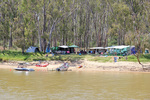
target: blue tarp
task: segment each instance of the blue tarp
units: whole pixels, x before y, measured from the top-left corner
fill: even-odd
[[[132,47],[131,50],[131,54],[136,54],[137,51],[136,51],[135,47]]]
[[[32,53],[39,52],[40,52],[38,48],[39,47],[36,47],[30,46],[27,50],[26,52],[29,53],[34,52]]]
[[[149,50],[145,50],[145,54],[149,54]]]

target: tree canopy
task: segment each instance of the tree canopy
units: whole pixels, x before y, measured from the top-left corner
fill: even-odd
[[[150,40],[150,0],[1,0],[0,3],[0,45],[2,45],[5,51],[6,46],[10,48],[12,47],[18,47],[22,49],[22,52],[31,45],[39,47],[41,51],[45,51],[48,44],[50,45],[50,47],[62,45],[77,45],[82,48],[87,49],[94,46],[102,46],[104,47],[114,45],[135,45],[138,49],[139,52],[146,47],[149,48]]]

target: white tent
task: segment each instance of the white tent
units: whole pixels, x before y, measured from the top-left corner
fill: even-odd
[[[107,49],[103,47],[94,47],[89,49],[98,49],[96,50],[101,49]]]
[[[60,48],[69,48],[69,46],[63,45],[61,46],[58,47]]]
[[[89,49],[93,51],[94,49],[95,53],[101,53],[101,52],[105,53],[107,49],[108,48],[100,47],[94,47]]]
[[[122,46],[118,46],[106,47],[106,49],[121,49],[126,48],[131,46],[127,46],[121,45]]]
[[[130,46],[115,46],[112,48],[121,49],[126,48]]]

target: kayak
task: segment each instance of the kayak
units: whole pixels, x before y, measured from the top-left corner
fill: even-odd
[[[36,64],[36,67],[46,67],[50,64],[48,63],[44,63],[46,64]]]

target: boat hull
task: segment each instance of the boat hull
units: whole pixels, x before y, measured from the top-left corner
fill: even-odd
[[[37,64],[36,67],[46,67],[50,64],[46,63],[48,64]]]
[[[56,68],[56,71],[67,71],[69,69],[67,68]]]
[[[36,71],[34,69],[30,68],[14,68],[14,70],[19,71]]]

